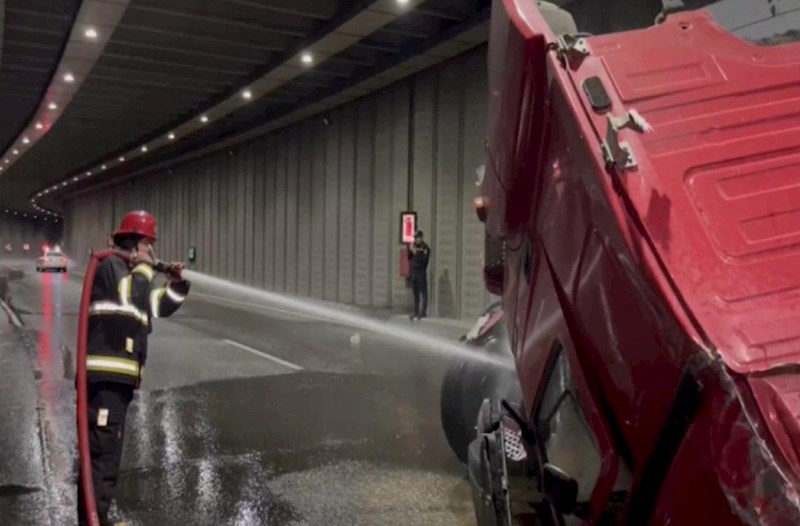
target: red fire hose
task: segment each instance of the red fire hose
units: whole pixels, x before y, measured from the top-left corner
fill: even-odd
[[[79,315],[76,376],[77,398],[76,403],[79,465],[84,501],[84,507],[89,526],[100,526],[99,518],[96,507],[96,501],[92,476],[88,419],[88,394],[86,360],[87,356],[89,311],[93,284],[96,270],[98,263],[110,256],[117,254],[126,257],[113,249],[93,253],[89,262],[84,280]]]

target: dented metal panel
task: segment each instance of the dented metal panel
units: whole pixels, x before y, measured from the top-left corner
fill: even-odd
[[[729,364],[740,371],[763,370],[800,360],[800,330],[795,320],[800,316],[800,302],[795,292],[800,286],[800,180],[796,175],[800,160],[800,55],[797,45],[757,47],[720,30],[706,12],[673,14],[664,24],[648,30],[588,39],[593,53],[573,76],[578,86],[591,76],[603,78],[616,107],[638,112],[653,129],[619,128],[619,139],[628,143],[639,168],[620,177],[620,181],[693,314]],[[602,137],[610,126],[604,115],[592,115],[593,126]]]

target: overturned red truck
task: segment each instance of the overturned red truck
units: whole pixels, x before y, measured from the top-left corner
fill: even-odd
[[[490,102],[486,174],[475,206],[486,227],[486,285],[500,295],[522,397],[515,403],[488,399],[482,406],[468,462],[480,524],[625,524],[635,526],[749,525],[780,526],[800,525],[800,43],[761,47],[733,36],[703,10],[674,13],[647,29],[596,36],[554,31],[534,0],[496,0],[493,5],[489,57]]]

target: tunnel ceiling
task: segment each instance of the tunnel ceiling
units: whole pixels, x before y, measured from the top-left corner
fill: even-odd
[[[404,0],[363,1],[339,0],[131,0],[90,71],[48,132],[29,146],[0,176],[0,206],[33,212],[29,199],[50,185],[59,184],[59,190],[42,196],[38,204],[55,208],[64,191],[101,182],[173,158],[264,123],[347,88],[487,20],[490,0],[410,0],[406,10],[397,9]],[[0,65],[1,144],[14,148],[24,128],[37,118],[35,113],[48,82],[60,80],[54,71],[80,1],[5,0],[5,27]],[[249,88],[274,84],[265,95],[243,102],[227,113],[127,163],[118,163],[119,156],[171,133]],[[286,64],[326,38],[337,46],[336,51],[305,66],[285,80],[263,80],[273,72],[278,79],[287,72]],[[363,34],[342,34],[342,27],[354,32],[366,28]],[[95,169],[104,163],[110,164],[104,173]],[[61,188],[62,181],[69,181],[70,188]],[[86,20],[83,8],[79,20]]]
[[[0,151],[4,152],[10,147],[37,107],[60,59],[63,47],[72,27],[74,19],[80,5],[80,0],[0,0],[1,15],[0,38]]]

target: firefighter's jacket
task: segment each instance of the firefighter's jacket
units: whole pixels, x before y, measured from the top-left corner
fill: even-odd
[[[147,355],[147,339],[153,327],[153,319],[171,316],[182,304],[190,286],[188,281],[173,281],[161,289],[150,286],[156,274],[150,265],[141,262],[131,270],[126,262],[118,256],[112,256],[103,260],[98,266],[92,289],[88,334],[87,373],[89,382],[108,381],[130,384],[138,387]]]

